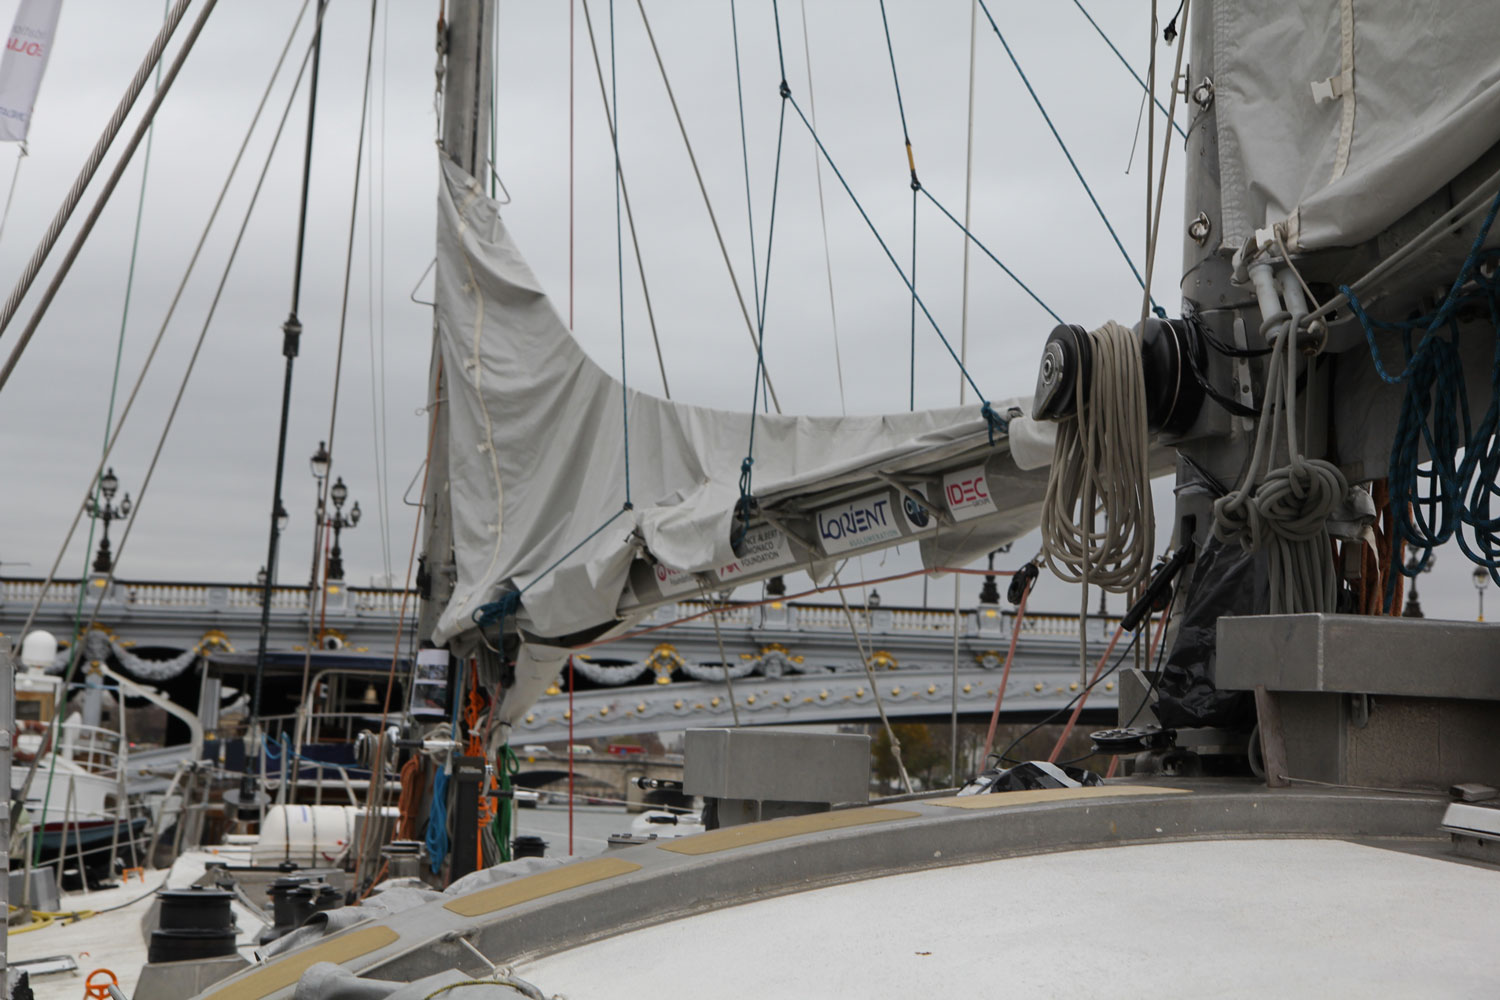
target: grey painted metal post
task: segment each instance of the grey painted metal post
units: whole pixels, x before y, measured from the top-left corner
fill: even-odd
[[[488,169],[489,109],[492,99],[492,59],[494,30],[494,0],[457,0],[450,4],[446,40],[439,40],[446,50],[443,108],[443,145],[450,158],[478,178]],[[429,413],[431,444],[423,511],[424,523],[422,552],[431,587],[419,610],[418,639],[430,639],[438,617],[452,594],[455,578],[449,480],[447,382],[448,373],[442,371],[434,318],[434,333],[430,369]]]

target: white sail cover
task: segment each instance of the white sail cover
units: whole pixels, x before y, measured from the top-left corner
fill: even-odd
[[[732,544],[740,470],[750,435],[750,415],[670,402],[631,390],[623,407],[620,384],[591,360],[574,340],[504,227],[497,206],[463,170],[446,161],[439,199],[436,294],[438,339],[448,381],[449,451],[457,587],[436,628],[435,641],[445,642],[473,627],[473,612],[505,592],[524,589],[520,622],[533,637],[562,637],[614,623],[628,591],[632,561],[647,554],[659,565],[690,573],[719,571],[737,558]],[[977,447],[1005,457],[1005,436],[998,433],[992,449],[980,407],[878,416],[825,417],[759,416],[755,433],[754,493],[765,503],[800,487],[833,484],[914,456],[972,453]],[[920,539],[928,565],[991,548],[1034,527],[1046,473],[1022,473],[1010,462],[994,488],[1015,489],[1014,505],[1000,511],[985,498],[987,518],[935,545],[931,536]],[[628,409],[629,459],[633,509],[625,512],[624,410]],[[971,495],[958,509],[960,518],[979,502]]]
[[[1500,46],[1495,43],[1500,8],[1491,0],[1446,0],[1440,3],[1414,3],[1410,0],[1213,0],[1214,112],[1217,116],[1222,192],[1222,244],[1237,249],[1261,227],[1287,222],[1292,249],[1310,250],[1353,245],[1373,237],[1444,187],[1500,140]]]

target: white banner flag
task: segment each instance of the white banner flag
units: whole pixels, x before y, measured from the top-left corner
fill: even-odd
[[[34,104],[52,45],[62,0],[21,0],[0,65],[0,141],[24,141],[27,136]]]

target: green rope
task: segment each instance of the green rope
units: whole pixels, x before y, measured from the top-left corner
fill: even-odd
[[[496,818],[491,827],[491,831],[497,845],[501,862],[513,861],[511,835],[515,805],[514,801],[509,795],[513,790],[512,776],[519,772],[519,759],[508,743],[501,747],[499,763],[499,786],[502,794],[499,800],[499,807]]]

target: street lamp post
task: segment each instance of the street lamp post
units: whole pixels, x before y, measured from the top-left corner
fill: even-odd
[[[323,496],[323,485],[329,472],[331,457],[327,450],[325,441],[320,441],[318,448],[309,460],[310,469],[316,483],[315,529],[314,534],[309,590],[316,589],[318,582],[318,567],[323,537],[325,502]]]
[[[1429,552],[1424,560],[1419,561],[1418,555],[1414,552],[1405,564],[1405,575],[1409,577],[1411,584],[1407,594],[1406,604],[1402,612],[1403,617],[1423,618],[1424,614],[1420,604],[1417,588],[1417,577],[1419,573],[1431,573],[1435,562],[1435,555]]]
[[[1477,621],[1484,622],[1483,607],[1483,598],[1489,582],[1489,571],[1480,566],[1473,571],[1472,578],[1478,597],[1478,612]]]
[[[348,489],[340,476],[331,489],[329,494],[335,506],[335,515],[327,521],[334,531],[333,549],[328,564],[327,576],[328,580],[343,580],[344,574],[340,541],[341,531],[345,528],[355,528],[361,517],[360,507],[356,500],[346,517],[342,508],[348,497]]]
[[[112,501],[120,484],[111,467],[99,481],[99,492],[103,494],[104,502],[100,503],[97,494],[90,499],[88,510],[90,516],[103,522],[103,534],[93,566],[94,572],[107,575],[113,568],[109,537],[109,526],[112,520],[122,520],[128,518],[133,507],[128,492],[117,506]]]
[[[1000,600],[996,576],[994,572],[994,563],[996,551],[992,551],[988,555],[987,570],[978,600],[983,604],[998,605]]]

